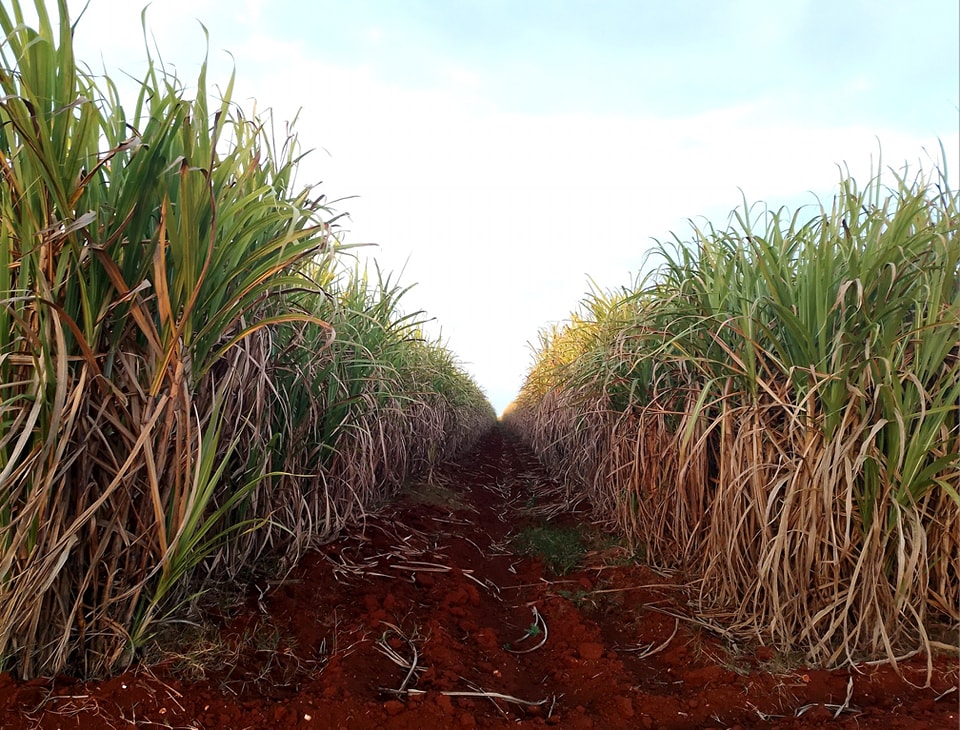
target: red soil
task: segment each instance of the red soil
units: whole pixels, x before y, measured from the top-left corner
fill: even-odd
[[[671,579],[625,560],[623,548],[609,546],[588,552],[577,571],[555,578],[538,559],[517,555],[509,537],[534,524],[580,526],[584,533],[598,534],[582,512],[551,517],[550,483],[531,454],[496,430],[470,455],[433,476],[430,488],[421,485],[341,539],[304,558],[287,581],[254,581],[238,608],[207,613],[207,631],[182,635],[179,650],[108,681],[82,682],[63,677],[22,682],[0,673],[0,728],[166,727],[171,728],[397,728],[542,726],[616,728],[958,728],[958,659],[943,656],[934,663],[932,686],[926,687],[924,662],[901,663],[902,678],[887,665],[830,671],[801,668],[763,647],[732,649],[691,620],[685,592]]]

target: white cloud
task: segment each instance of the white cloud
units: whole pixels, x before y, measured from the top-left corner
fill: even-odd
[[[252,93],[282,108],[304,107],[299,124],[300,139],[331,151],[305,159],[306,178],[323,180],[329,195],[360,195],[342,206],[351,213],[349,240],[379,243],[376,258],[390,270],[406,266],[405,281],[419,283],[406,300],[408,308],[422,308],[437,318],[453,349],[465,360],[500,409],[512,398],[530,361],[527,344],[548,321],[563,319],[586,292],[588,273],[603,286],[620,286],[640,267],[652,239],[688,231],[686,219],[706,214],[719,226],[745,193],[749,202],[761,199],[773,206],[813,202],[807,191],[830,196],[839,178],[838,165],[844,162],[864,182],[880,141],[884,162],[895,165],[921,157],[924,144],[935,154],[937,141],[862,125],[833,128],[780,120],[771,101],[673,119],[606,117],[583,114],[545,116],[498,113],[465,95],[407,90],[378,82],[370,70],[337,67],[294,54],[292,61],[303,74],[257,74],[249,80]],[[956,158],[957,135],[943,140]],[[303,78],[313,79],[305,95]]]
[[[476,75],[450,63],[444,70],[455,83],[447,90],[416,90],[382,82],[371,67],[323,63],[314,49],[292,39],[271,37],[253,27],[244,38],[230,40],[238,69],[236,99],[257,98],[259,108],[273,107],[278,124],[301,111],[297,130],[304,147],[322,149],[305,158],[299,181],[321,181],[328,196],[360,195],[339,207],[350,212],[348,241],[374,241],[382,246],[376,256],[386,269],[399,270],[409,260],[403,281],[419,283],[406,300],[407,309],[423,308],[438,319],[445,335],[500,409],[513,397],[530,360],[526,345],[548,321],[563,319],[585,293],[588,273],[602,286],[620,286],[639,268],[652,239],[687,233],[686,219],[706,214],[718,226],[746,194],[748,202],[763,200],[773,206],[813,202],[807,191],[830,196],[839,178],[838,165],[846,161],[859,181],[865,181],[880,143],[884,164],[897,166],[938,150],[937,140],[861,123],[838,127],[819,124],[815,115],[775,97],[673,118],[597,115],[585,110],[575,114],[514,114],[501,111],[483,94]],[[164,57],[174,61],[188,82],[203,56],[201,31],[183,30],[183,17],[213,15],[214,0],[166,0],[163,12],[148,13]],[[783,32],[784,16],[761,12],[749,4],[750,23],[770,37]],[[112,53],[140,59],[143,49],[135,33],[126,33]],[[212,54],[211,82],[227,79],[231,61],[222,54]],[[114,27],[139,28],[139,14],[122,3]],[[949,161],[960,159],[959,134],[943,138]],[[246,18],[257,18],[259,4],[247,3]],[[224,45],[215,35],[213,48]]]

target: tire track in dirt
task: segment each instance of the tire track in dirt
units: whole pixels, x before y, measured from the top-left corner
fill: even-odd
[[[0,674],[0,727],[376,728],[555,726],[575,728],[808,727],[957,727],[956,659],[939,660],[931,689],[914,688],[886,667],[829,672],[804,669],[762,647],[733,650],[688,618],[687,597],[677,577],[663,576],[629,559],[629,554],[590,522],[584,504],[572,511],[531,453],[498,429],[485,436],[471,454],[405,489],[400,498],[336,541],[306,555],[285,581],[262,576],[248,585],[240,601],[207,601],[196,626],[167,639],[168,649],[154,662],[107,681],[82,683],[65,678],[20,683]],[[524,555],[520,546],[560,535],[562,552],[579,532],[582,548],[577,569],[558,577],[544,565],[551,560]],[[903,665],[905,677],[922,684],[922,665]]]

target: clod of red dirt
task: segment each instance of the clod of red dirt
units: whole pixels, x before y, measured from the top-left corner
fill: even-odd
[[[957,659],[937,658],[930,687],[924,688],[925,664],[919,661],[901,663],[902,678],[888,666],[864,666],[830,672],[800,667],[768,648],[733,651],[691,619],[680,577],[665,577],[623,558],[624,550],[608,543],[588,552],[577,571],[558,577],[544,572],[550,557],[518,555],[510,538],[530,526],[582,527],[586,541],[591,530],[584,513],[563,512],[558,502],[560,493],[529,452],[496,429],[469,455],[408,490],[397,502],[323,549],[307,555],[286,582],[259,581],[249,586],[246,608],[157,663],[100,683],[61,678],[20,682],[0,673],[0,728],[93,728],[147,726],[194,728],[393,728],[553,726],[568,728],[957,728],[958,722]]]

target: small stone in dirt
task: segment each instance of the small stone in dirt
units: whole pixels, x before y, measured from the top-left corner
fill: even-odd
[[[619,696],[615,698],[618,709],[621,716],[629,718],[634,716],[635,713],[631,699],[628,697]]]
[[[406,705],[398,700],[390,700],[384,703],[384,708],[389,716],[394,716],[406,709]]]
[[[428,588],[434,586],[435,582],[435,578],[431,573],[425,572],[419,572],[415,574],[415,581],[418,586],[424,588]]]
[[[598,660],[602,658],[604,652],[604,648],[602,644],[591,642],[585,642],[578,645],[578,652],[581,658],[585,660],[592,661]]]

